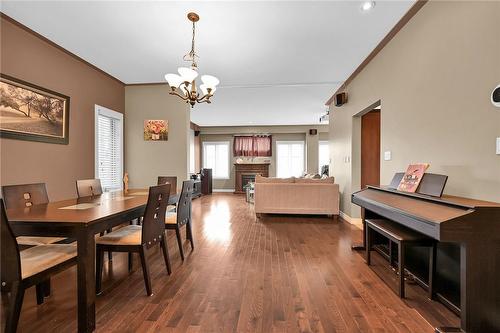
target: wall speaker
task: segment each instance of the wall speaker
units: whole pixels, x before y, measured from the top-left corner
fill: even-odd
[[[343,93],[336,94],[335,97],[335,106],[339,107],[347,103],[347,93],[345,92],[341,92]]]
[[[499,107],[500,107],[500,85],[496,85],[498,86],[492,91],[491,97],[491,101],[494,106]]]
[[[195,136],[199,136],[200,135],[200,131],[199,130],[195,130],[194,133]]]
[[[310,129],[309,132],[310,135],[317,135],[317,129]]]

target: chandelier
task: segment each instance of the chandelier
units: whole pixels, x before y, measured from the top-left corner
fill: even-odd
[[[188,103],[193,107],[197,103],[211,103],[210,99],[216,90],[216,86],[219,84],[219,80],[215,76],[207,75],[202,75],[201,78],[202,84],[197,88],[195,79],[198,77],[198,69],[196,59],[200,57],[195,53],[195,23],[200,20],[198,14],[191,12],[186,16],[192,23],[192,42],[190,52],[183,56],[183,60],[191,63],[190,68],[186,67],[178,67],[178,74],[166,74],[165,78],[171,88],[169,94],[177,96]]]

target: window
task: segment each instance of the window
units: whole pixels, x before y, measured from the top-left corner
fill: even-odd
[[[212,170],[213,178],[218,179],[229,179],[229,142],[203,142],[203,162],[204,168],[211,168]]]
[[[330,158],[329,151],[329,145],[328,141],[320,141],[319,144],[319,148],[318,152],[319,158],[319,172],[317,173],[321,174],[321,170],[322,166],[327,165],[329,165]]]
[[[305,162],[304,155],[304,141],[277,141],[277,177],[283,178],[294,177],[298,177],[303,175],[304,171],[304,166]]]
[[[96,105],[95,110],[95,177],[100,179],[102,187],[104,191],[109,191],[122,189],[123,167],[123,116],[122,114],[100,106]]]

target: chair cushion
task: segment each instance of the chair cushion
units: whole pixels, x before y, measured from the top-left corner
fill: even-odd
[[[165,222],[167,224],[176,224],[177,222],[177,214],[173,212],[167,212]]]
[[[76,244],[50,244],[46,245],[40,245],[29,248],[20,252],[22,278],[24,279],[46,270],[50,268],[73,258],[77,256],[77,248]]]
[[[128,225],[118,229],[97,238],[96,240],[96,244],[111,245],[140,245],[142,237],[142,227],[138,225]]]
[[[55,243],[63,240],[66,238],[56,237],[37,237],[25,236],[21,236],[16,238],[17,241],[19,245],[26,245],[30,246],[43,245]]]

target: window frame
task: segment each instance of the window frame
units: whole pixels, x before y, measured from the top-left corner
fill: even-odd
[[[96,104],[95,107],[95,115],[94,122],[95,126],[94,139],[95,146],[94,147],[94,153],[95,157],[94,164],[94,177],[99,179],[99,115],[105,116],[119,121],[118,129],[120,146],[119,149],[119,158],[120,156],[119,170],[118,174],[123,175],[124,169],[124,127],[123,114],[121,113],[107,108]],[[123,182],[120,182],[120,187],[117,189],[111,189],[111,191],[116,191],[123,190]],[[108,189],[103,188],[104,191]]]
[[[278,175],[279,165],[279,158],[278,153],[279,151],[278,146],[281,144],[289,144],[287,145],[294,144],[301,144],[303,148],[303,158],[302,173],[303,175],[306,171],[306,162],[307,158],[306,153],[306,144],[305,140],[292,140],[288,141],[286,140],[282,140],[280,141],[276,141],[276,156],[275,160],[276,164],[276,177],[280,177],[280,175]],[[295,176],[290,176],[293,177],[297,177]]]
[[[227,159],[227,167],[228,173],[226,177],[217,177],[216,174],[215,170],[212,170],[213,179],[225,180],[229,180],[231,175],[230,161],[231,159],[231,145],[230,141],[204,141],[202,145],[203,153],[203,168],[207,168],[206,165],[206,146],[211,145],[227,145],[228,150]]]
[[[318,174],[321,174],[321,168],[322,166],[320,162],[320,146],[323,145],[327,145],[328,147],[328,152],[329,150],[329,141],[325,140],[320,140],[318,143]],[[328,166],[330,163],[330,153],[329,151],[328,162]]]

